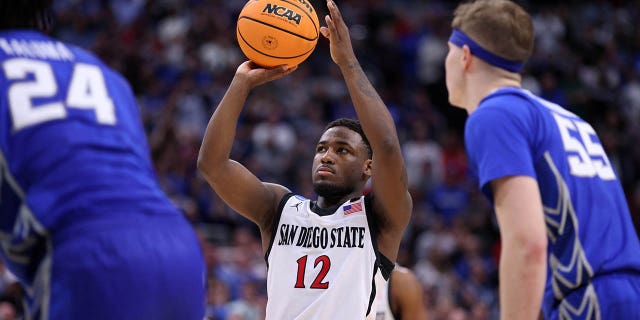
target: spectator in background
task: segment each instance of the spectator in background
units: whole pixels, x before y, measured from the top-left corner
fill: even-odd
[[[0,298],[0,320],[15,320],[22,319],[22,315],[19,311],[16,301],[6,298]]]
[[[425,123],[420,121],[415,121],[410,123],[411,128],[410,132],[411,136],[402,146],[404,156],[407,168],[407,172],[409,179],[409,185],[412,190],[418,189],[431,190],[434,186],[439,185],[443,177],[443,160],[440,145],[430,138],[429,129]]]

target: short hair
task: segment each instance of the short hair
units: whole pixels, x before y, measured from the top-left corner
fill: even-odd
[[[51,8],[53,0],[0,0],[0,30],[19,29],[34,29],[44,31],[51,30],[53,23],[53,14]]]
[[[367,150],[369,160],[372,159],[373,151],[369,142],[363,130],[359,121],[355,119],[345,118],[340,118],[330,122],[325,128],[325,131],[331,128],[340,126],[345,127],[359,134],[363,141]]]
[[[451,26],[455,29],[459,29],[485,49],[505,59],[513,61],[525,61],[532,55],[534,44],[534,29],[531,17],[520,5],[508,0],[479,0],[459,5],[454,12],[454,16]]]

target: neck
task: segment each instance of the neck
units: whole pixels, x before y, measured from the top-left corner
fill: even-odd
[[[481,100],[496,90],[505,87],[521,87],[521,77],[519,74],[496,68],[492,68],[484,72],[470,73],[467,79],[467,95],[463,107],[470,114],[476,110]]]
[[[326,196],[318,196],[317,203],[318,207],[323,208],[329,208],[338,206],[342,204],[351,199],[358,198],[362,195],[362,190],[358,190],[346,195]]]

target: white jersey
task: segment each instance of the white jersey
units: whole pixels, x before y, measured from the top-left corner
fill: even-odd
[[[384,279],[381,273],[377,273],[375,277],[376,288],[375,308],[376,306],[376,320],[395,320],[390,304],[390,287],[391,277],[388,281]]]
[[[280,206],[281,216],[273,232],[271,244],[266,256],[268,265],[267,286],[268,300],[266,310],[266,320],[315,319],[319,320],[334,319],[356,320],[361,319],[375,319],[375,309],[372,310],[374,273],[377,271],[376,252],[366,214],[365,197],[346,202],[340,206],[331,214],[321,216],[311,210],[311,201],[300,196],[286,196]]]

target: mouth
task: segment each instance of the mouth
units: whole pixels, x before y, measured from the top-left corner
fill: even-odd
[[[327,166],[321,166],[316,169],[316,174],[321,175],[328,175],[335,174],[335,171],[331,168]]]

